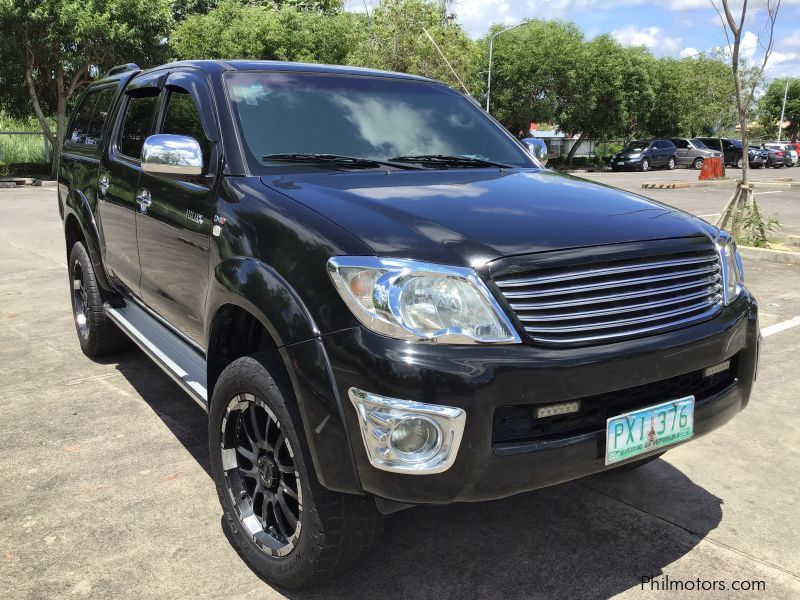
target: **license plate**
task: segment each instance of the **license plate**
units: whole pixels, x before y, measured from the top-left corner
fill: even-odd
[[[621,166],[625,164],[625,162],[623,161],[618,161],[617,164],[619,166]]]
[[[693,437],[694,408],[695,400],[693,396],[687,397],[620,415],[607,419],[606,434],[606,451],[605,464],[609,465],[642,454],[651,452]]]

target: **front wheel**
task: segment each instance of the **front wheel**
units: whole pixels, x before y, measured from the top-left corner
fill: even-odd
[[[674,157],[670,157],[668,161],[667,166],[668,170],[674,170],[676,166],[676,160]]]
[[[212,474],[223,510],[225,527],[238,552],[257,574],[276,585],[292,589],[313,586],[347,569],[364,557],[382,532],[383,519],[371,498],[330,491],[322,487],[314,471],[297,406],[288,377],[279,361],[262,353],[234,360],[222,373],[214,388],[209,414],[209,437]]]
[[[649,171],[650,167],[650,163],[649,159],[644,159],[642,160],[641,165],[641,169],[644,173],[645,172]]]
[[[738,157],[735,164],[736,168],[742,169],[743,167],[743,159],[740,155],[740,157]]]
[[[693,168],[697,170],[701,170],[704,162],[704,158],[696,158],[693,164]]]

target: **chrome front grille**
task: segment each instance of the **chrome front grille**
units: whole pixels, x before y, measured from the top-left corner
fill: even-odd
[[[722,278],[718,252],[712,247],[647,258],[624,258],[587,264],[562,266],[496,277],[494,281],[515,312],[518,318],[534,341],[549,344],[592,344],[652,334],[705,320],[720,310],[722,302]]]

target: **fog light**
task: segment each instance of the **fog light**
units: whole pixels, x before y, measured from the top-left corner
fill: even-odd
[[[463,435],[466,413],[463,409],[385,397],[352,388],[348,391],[350,399],[357,411],[362,437],[371,465],[383,470],[418,474],[437,473],[448,469],[453,463]]]

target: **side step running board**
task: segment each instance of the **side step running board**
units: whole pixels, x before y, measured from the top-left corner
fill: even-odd
[[[190,395],[204,410],[208,410],[206,363],[204,357],[143,309],[131,301],[126,301],[124,307],[112,307],[108,302],[103,306],[109,317],[148,355]]]

